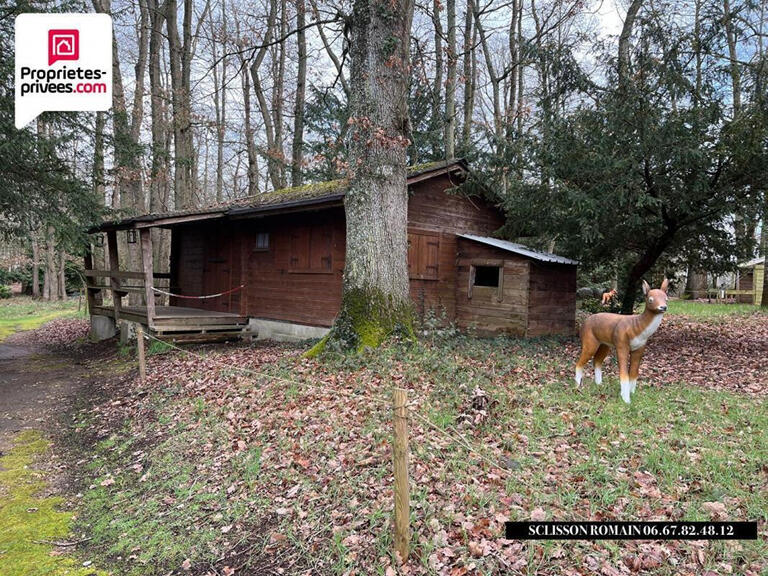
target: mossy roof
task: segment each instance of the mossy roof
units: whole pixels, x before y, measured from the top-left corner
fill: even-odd
[[[341,201],[349,186],[347,178],[330,181],[306,184],[298,187],[290,187],[241,198],[226,203],[216,204],[201,208],[148,214],[105,223],[90,230],[90,233],[110,229],[125,229],[140,224],[170,225],[170,220],[196,216],[212,218],[235,214],[308,205],[334,201]],[[408,179],[432,172],[436,175],[452,169],[468,170],[465,163],[461,158],[456,160],[441,161],[418,164],[408,168]]]

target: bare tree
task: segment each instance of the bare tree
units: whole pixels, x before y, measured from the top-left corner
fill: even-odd
[[[164,4],[170,53],[171,87],[173,110],[174,142],[175,204],[177,209],[185,209],[193,207],[197,204],[196,189],[194,141],[191,120],[191,95],[190,91],[193,35],[192,24],[193,4],[192,0],[184,0],[184,10],[181,39],[178,28],[178,0],[167,0]]]
[[[280,154],[278,148],[273,117],[267,102],[266,93],[260,75],[260,68],[263,62],[272,39],[277,18],[277,0],[270,0],[269,9],[263,41],[256,51],[250,63],[251,78],[253,82],[253,89],[256,96],[264,126],[267,149],[267,169],[273,188],[278,189],[282,187]]]
[[[444,80],[443,75],[444,66],[443,59],[443,42],[444,34],[440,12],[441,10],[441,4],[440,0],[433,0],[433,9],[432,16],[434,31],[435,59],[435,74],[433,86],[432,101],[432,122],[436,130],[441,130],[445,135],[445,119],[443,107],[442,93]],[[436,142],[432,152],[436,156],[445,154],[445,146],[440,150]]]
[[[471,145],[472,121],[473,117],[477,68],[477,60],[475,47],[477,40],[477,29],[473,27],[473,0],[467,0],[465,15],[463,57],[463,78],[464,82],[463,107],[462,144],[463,153],[466,154]]]
[[[445,155],[446,159],[453,159],[455,154],[456,110],[457,55],[456,32],[456,0],[446,0],[447,24],[447,69],[445,99],[444,137]]]
[[[307,51],[305,25],[306,8],[304,0],[297,0],[296,7],[297,13],[296,18],[298,62],[296,84],[296,90],[294,110],[294,120],[292,154],[291,185],[297,186],[302,185],[303,163],[304,114],[307,64]]]

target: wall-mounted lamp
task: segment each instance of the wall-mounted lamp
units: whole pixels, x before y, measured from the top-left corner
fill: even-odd
[[[102,234],[96,234],[94,238],[94,242],[95,246],[99,247],[103,247],[104,245],[104,235]]]
[[[127,242],[130,244],[134,244],[137,242],[136,231],[135,229],[129,229],[127,232]]]

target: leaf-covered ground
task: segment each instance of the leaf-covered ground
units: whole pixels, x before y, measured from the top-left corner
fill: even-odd
[[[141,386],[133,373],[113,380],[104,402],[81,409],[72,420],[90,472],[79,529],[90,534],[104,565],[124,574],[453,574],[764,574],[768,571],[766,531],[768,516],[768,420],[765,366],[768,316],[757,314],[711,318],[669,317],[651,344],[631,407],[621,402],[613,369],[601,387],[590,380],[579,390],[570,383],[577,345],[571,340],[476,339],[458,336],[425,339],[415,345],[398,344],[358,357],[319,362],[302,358],[300,347],[272,344],[199,346],[190,354],[173,351],[149,356],[149,382]],[[503,521],[532,519],[568,520],[685,520],[722,519],[759,521],[759,541],[520,542],[503,539]],[[391,389],[396,385],[410,389],[412,554],[402,567],[392,555]]]
[[[78,314],[78,300],[70,300],[55,302],[47,302],[24,296],[17,296],[9,299],[0,299],[0,342],[9,337],[18,338],[22,334],[14,334],[21,331],[30,331],[41,326],[54,319],[73,316]]]

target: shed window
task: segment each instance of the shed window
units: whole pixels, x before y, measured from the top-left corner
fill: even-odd
[[[482,264],[474,264],[470,266],[469,284],[467,293],[470,300],[473,298],[473,288],[476,287],[485,289],[490,288],[495,289],[495,302],[503,302],[503,283],[504,279],[503,274],[503,266],[485,262]],[[483,293],[487,295],[487,291],[483,290]]]
[[[253,250],[256,251],[268,251],[270,244],[270,236],[268,232],[261,232],[257,233]]]
[[[499,280],[501,272],[501,268],[496,266],[475,266],[474,286],[499,287]]]

